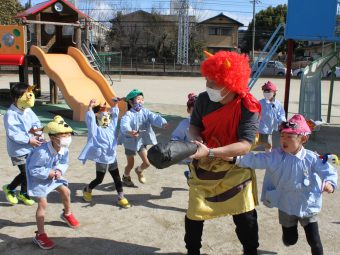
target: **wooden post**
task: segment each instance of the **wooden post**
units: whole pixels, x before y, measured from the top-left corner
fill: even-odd
[[[56,85],[54,81],[50,79],[50,103],[53,104],[58,104],[58,90]]]
[[[38,47],[42,46],[41,45],[41,41],[42,43],[41,38],[42,40],[41,31],[41,24],[36,24],[36,32],[37,42],[36,42]],[[39,12],[36,16],[36,20],[38,21],[42,20],[40,18],[40,14]]]
[[[286,118],[288,117],[288,113],[289,97],[290,89],[291,71],[291,67],[293,50],[294,42],[292,39],[289,39],[288,42],[288,47],[287,66],[286,79],[285,88],[284,105],[285,115],[286,113]]]
[[[76,46],[80,51],[81,49],[81,42],[82,44],[81,39],[81,31],[80,27],[76,27],[75,32],[75,36]]]
[[[37,97],[41,97],[41,81],[40,70],[40,66],[36,65],[34,65],[33,68],[33,83],[36,87],[36,95]]]

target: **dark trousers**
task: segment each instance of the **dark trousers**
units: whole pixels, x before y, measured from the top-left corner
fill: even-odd
[[[323,248],[319,233],[318,227],[318,223],[316,222],[312,222],[314,223],[310,223],[304,227],[304,229],[306,236],[307,241],[311,248],[312,255],[323,255]],[[283,235],[282,240],[283,238],[283,242],[286,246],[295,245],[298,239],[298,227],[297,225],[292,227],[287,228],[282,226]]]
[[[257,213],[255,209],[254,210],[244,213],[237,215],[233,215],[233,220],[236,226],[235,231],[243,247],[244,255],[257,255],[257,249],[259,245],[258,240],[258,234]],[[191,220],[185,217],[185,235],[184,240],[188,251],[188,255],[199,255],[201,246],[201,237],[202,237],[204,221],[199,221]]]
[[[122,184],[121,179],[118,168],[111,170],[109,168],[109,172],[113,179],[117,192],[123,192]],[[96,171],[96,177],[88,186],[90,190],[94,189],[97,185],[101,184],[104,178],[106,172]]]
[[[24,164],[18,166],[20,172],[7,187],[10,190],[15,190],[20,184],[21,186],[21,193],[26,194],[27,192],[27,187],[26,170],[26,165]]]

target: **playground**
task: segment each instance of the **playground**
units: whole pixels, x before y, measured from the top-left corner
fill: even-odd
[[[50,194],[46,223],[46,229],[56,242],[58,247],[47,254],[115,254],[119,255],[162,254],[185,254],[184,241],[184,217],[187,206],[188,188],[183,172],[185,167],[176,165],[166,169],[158,170],[152,167],[146,171],[147,183],[136,188],[124,188],[132,207],[124,210],[116,206],[114,200],[116,194],[111,179],[107,176],[102,184],[94,192],[94,203],[83,203],[81,189],[94,175],[94,164],[89,163],[84,166],[76,159],[86,141],[86,135],[74,136],[70,151],[70,167],[66,177],[70,182],[73,209],[81,224],[79,230],[72,230],[62,223],[59,218],[61,207],[57,193]],[[186,95],[190,92],[198,92],[205,90],[204,78],[123,77],[122,82],[114,86],[118,96],[124,95],[133,88],[137,87],[144,91],[147,108],[161,113],[170,121],[170,130],[155,130],[159,141],[165,141],[180,120],[186,117]],[[14,206],[9,206],[2,192],[0,198],[0,213],[3,217],[0,221],[0,248],[3,254],[46,254],[33,244],[32,239],[35,229],[35,207],[27,207],[21,204]],[[269,209],[260,204],[258,210],[261,254],[306,254],[308,247],[301,226],[299,230],[301,235],[297,245],[287,248],[281,243],[281,228],[278,222],[276,209]],[[242,255],[242,251],[234,231],[234,226],[230,217],[226,217],[205,222],[202,254]],[[324,206],[319,218],[321,235],[326,255],[339,255],[340,245],[337,241],[340,234],[339,202],[340,194],[336,192],[331,195],[324,195]],[[307,143],[307,148],[323,153],[330,151],[339,155],[340,107],[339,97],[334,99],[332,122],[336,124],[322,126],[320,131]],[[15,170],[6,154],[6,146],[0,146],[1,155],[0,168],[3,183],[9,182]],[[289,115],[297,111],[299,94],[296,88],[299,84],[299,80],[292,80]],[[118,162],[120,170],[124,168],[126,161],[122,146],[118,146]],[[284,79],[272,79],[278,86],[278,100],[283,100]],[[5,145],[5,134],[3,126],[3,116],[0,116],[0,143]],[[0,84],[7,84],[14,76],[0,76]],[[257,173],[259,191],[262,185],[263,173],[260,169]],[[260,87],[255,87],[252,92],[258,97],[262,97]],[[335,81],[335,94],[340,93],[340,82]],[[42,86],[42,94],[48,94],[48,86]],[[263,84],[266,80],[261,78],[258,82]],[[323,115],[327,113],[328,108],[324,107]],[[325,81],[325,90],[330,81]],[[48,77],[42,76],[42,82]],[[154,90],[155,85],[161,89]]]
[[[87,203],[82,200],[82,189],[94,176],[94,163],[83,165],[76,159],[87,140],[84,119],[88,101],[93,98],[113,106],[112,97],[125,97],[130,90],[137,88],[144,92],[146,108],[162,115],[171,126],[166,130],[155,129],[158,141],[167,141],[172,131],[182,119],[187,118],[186,107],[187,94],[191,92],[198,94],[206,89],[205,78],[136,76],[122,76],[121,82],[115,82],[101,69],[99,60],[88,41],[82,39],[82,34],[89,35],[89,17],[65,0],[51,0],[36,5],[17,15],[24,25],[1,26],[0,65],[18,66],[18,74],[0,74],[1,105],[0,110],[0,160],[1,183],[9,183],[17,169],[12,166],[6,150],[6,134],[3,123],[3,115],[9,105],[8,94],[11,83],[19,81],[36,85],[35,92],[37,99],[34,111],[42,122],[46,123],[57,114],[63,115],[76,132],[70,150],[70,163],[66,177],[70,183],[72,210],[82,226],[76,230],[70,229],[60,220],[61,204],[56,192],[49,194],[46,222],[46,230],[56,243],[56,248],[48,252],[40,250],[31,242],[36,229],[35,216],[36,206],[28,207],[20,203],[14,206],[6,202],[5,194],[0,191],[0,254],[103,254],[124,255],[159,254],[178,255],[186,253],[184,242],[184,221],[188,200],[188,186],[182,171],[187,169],[182,165],[176,165],[160,170],[150,167],[146,172],[147,183],[132,187],[125,187],[124,191],[132,206],[129,210],[118,207],[115,202],[116,194],[115,188],[108,175],[93,192],[93,202]],[[307,21],[300,27],[296,27],[298,14],[304,1],[289,1],[288,23],[279,26],[265,48],[268,52],[249,82],[252,94],[258,99],[263,97],[261,87],[268,79],[261,78],[261,72],[281,44],[288,40],[287,78],[270,78],[278,86],[277,99],[284,103],[289,117],[300,112],[310,119],[323,121],[321,129],[313,132],[305,147],[320,154],[329,153],[340,155],[339,139],[340,123],[340,81],[321,79],[340,63],[340,50],[334,44],[334,52],[315,61],[305,69],[301,79],[291,79],[290,71],[293,40],[322,40],[339,41],[339,22],[340,13],[335,17],[327,14],[334,11],[335,3],[339,8],[339,2],[332,0],[320,10],[318,0],[309,1],[309,12],[317,12],[321,18],[330,17],[324,21],[328,30]],[[261,204],[257,207],[260,239],[259,254],[309,254],[309,248],[303,230],[300,226],[300,238],[297,244],[286,248],[281,241],[281,227],[278,222],[277,209],[269,209]],[[235,233],[231,216],[206,221],[201,253],[213,255],[242,255],[242,248]],[[340,255],[340,215],[339,192],[330,195],[324,194],[323,207],[318,219],[325,255]],[[123,146],[118,146],[117,153],[118,164],[121,174],[126,163]],[[257,174],[258,190],[261,190],[264,172],[258,169]],[[118,105],[122,114],[126,109],[126,105],[122,100]],[[278,133],[273,140],[274,147],[278,145]],[[260,61],[261,55],[254,64]],[[141,163],[138,157],[136,164]]]

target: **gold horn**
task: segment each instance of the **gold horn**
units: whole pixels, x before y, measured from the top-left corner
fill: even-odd
[[[225,60],[224,64],[227,69],[229,69],[231,66],[231,64],[229,60]]]
[[[207,51],[203,51],[205,55],[206,58],[212,57],[214,55],[212,54]]]

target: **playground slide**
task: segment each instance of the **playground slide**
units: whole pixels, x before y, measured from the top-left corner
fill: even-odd
[[[102,103],[106,102],[108,106],[113,105],[112,98],[116,96],[116,95],[103,75],[99,72],[93,69],[81,51],[73,47],[69,47],[67,54],[47,54],[40,48],[36,46],[32,46],[30,50],[30,54],[36,56],[39,60],[45,72],[56,84],[60,90],[69,106],[73,111],[73,120],[80,121],[84,121],[89,101],[93,98]],[[119,106],[121,114],[125,112],[126,104],[120,101]]]

